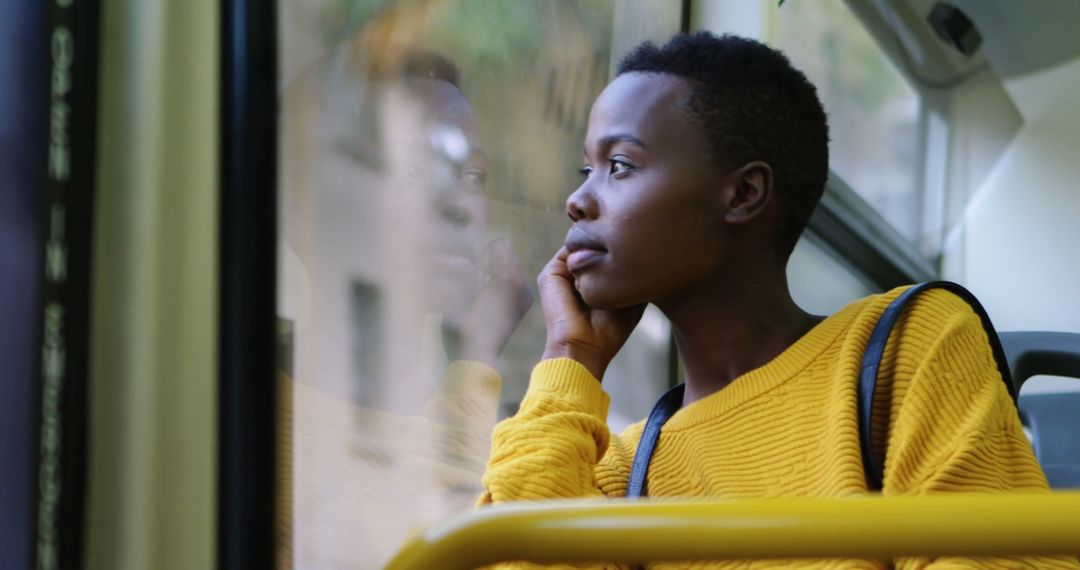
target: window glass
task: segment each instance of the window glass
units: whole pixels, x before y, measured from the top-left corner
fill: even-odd
[[[279,223],[279,359],[285,396],[281,536],[283,565],[308,568],[382,568],[411,531],[472,509],[477,498],[495,420],[514,412],[543,348],[545,331],[536,296],[535,276],[560,247],[570,226],[564,201],[580,181],[581,151],[590,103],[605,84],[622,44],[640,42],[663,4],[579,0],[511,3],[501,0],[402,1],[346,0],[280,2],[281,104]],[[613,395],[609,421],[615,430],[643,417],[669,382],[670,326],[658,312],[650,311],[606,374],[604,387]],[[462,366],[459,361],[483,362],[499,372],[501,383],[479,366]],[[659,40],[677,31],[677,12],[669,28],[655,31]],[[628,27],[616,44],[614,28]]]
[[[779,12],[779,32],[778,45],[817,87],[830,121],[830,167],[905,237],[919,244],[921,228],[920,164],[919,137],[920,97],[876,44],[865,28],[841,0],[793,0],[784,3]]]
[[[831,315],[852,301],[880,291],[865,278],[840,260],[835,254],[811,235],[805,234],[797,244],[788,263],[787,271],[792,297],[800,307],[813,314],[822,315]]]

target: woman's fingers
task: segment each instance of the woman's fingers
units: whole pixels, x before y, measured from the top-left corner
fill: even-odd
[[[538,285],[544,285],[540,282],[547,276],[556,276],[568,280],[572,282],[573,278],[568,269],[566,263],[567,258],[569,254],[567,248],[563,245],[549,261],[542,270],[538,276]]]
[[[585,304],[574,286],[574,279],[565,264],[569,251],[563,246],[553,257],[538,276],[538,285],[548,333],[544,358],[567,357],[580,361],[599,379],[609,363],[624,343],[642,315],[645,305],[638,305],[616,310],[595,310]]]
[[[480,289],[462,323],[462,358],[494,363],[534,300],[528,285],[527,276],[514,255],[509,240],[500,238],[490,243],[486,250],[483,263],[483,270]]]
[[[584,314],[585,308],[576,294],[573,284],[573,277],[569,272],[566,265],[567,250],[564,245],[545,266],[538,276],[537,283],[546,318],[567,317],[573,314]]]

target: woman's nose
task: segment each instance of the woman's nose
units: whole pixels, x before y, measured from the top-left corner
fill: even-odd
[[[566,203],[567,213],[570,218],[574,223],[585,219],[592,219],[596,217],[598,213],[598,209],[596,201],[591,191],[586,188],[586,184],[584,184],[569,196]]]
[[[437,194],[435,201],[436,209],[440,217],[454,225],[464,227],[470,225],[474,218],[474,213],[470,207],[469,198],[465,193],[459,190],[444,189]]]

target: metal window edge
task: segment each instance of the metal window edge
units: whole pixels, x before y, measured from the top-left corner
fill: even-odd
[[[808,224],[807,233],[821,241],[842,259],[874,284],[883,289],[888,289],[904,284],[938,279],[940,271],[862,198],[855,193],[840,177],[830,170],[829,176],[823,196]]]

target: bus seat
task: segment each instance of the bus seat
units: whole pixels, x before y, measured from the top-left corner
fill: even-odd
[[[1018,401],[1021,419],[1030,432],[1035,453],[1053,489],[1080,488],[1080,392],[1042,394],[1022,394]],[[1037,375],[1065,376],[1080,379],[1080,334],[1051,332],[1006,332],[999,335],[1009,364],[1015,389],[1018,393],[1025,380]]]
[[[1074,393],[1062,393],[1022,395],[1019,399],[1019,405],[1023,422],[1030,431],[1035,452],[1052,488],[1080,488],[1080,412],[1080,392]]]

